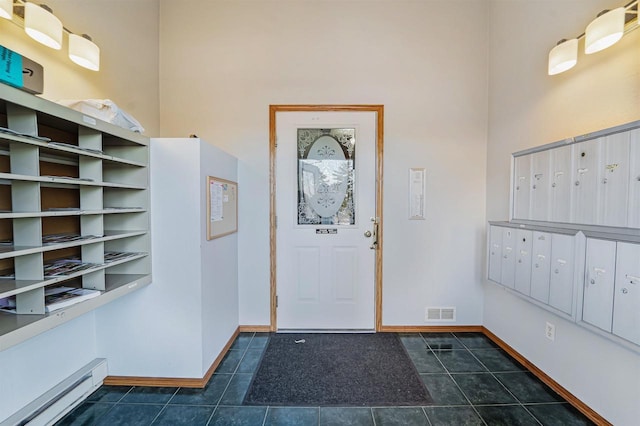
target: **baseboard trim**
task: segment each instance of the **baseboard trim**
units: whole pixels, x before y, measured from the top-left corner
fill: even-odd
[[[240,332],[255,332],[266,333],[271,332],[271,326],[269,325],[242,325],[238,328]]]
[[[126,386],[170,387],[204,388],[218,366],[221,362],[240,332],[240,327],[238,327],[228,341],[220,353],[213,362],[205,374],[203,378],[173,378],[151,377],[121,376],[107,376],[104,381],[104,385]]]
[[[547,385],[583,414],[597,425],[603,425],[609,426],[613,425],[566,389],[536,366],[488,329],[483,326],[482,331],[485,335],[521,364],[539,379]]]
[[[386,326],[382,325],[379,331],[382,332],[408,333],[423,332],[483,332],[483,327],[479,325],[461,325],[457,326],[453,325],[441,326]]]

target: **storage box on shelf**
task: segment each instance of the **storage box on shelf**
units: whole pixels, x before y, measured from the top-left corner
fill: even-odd
[[[0,304],[12,302],[17,313],[0,312],[0,351],[151,282],[148,171],[149,150],[148,138],[6,86],[0,85],[0,219],[0,283]],[[102,295],[49,314],[45,313],[45,288],[59,285],[99,290]],[[75,268],[59,268],[60,259],[70,259],[83,265]],[[54,262],[58,265],[55,274],[50,273]]]
[[[533,303],[577,323],[586,328],[636,351],[640,351],[640,245],[640,120],[609,129],[514,153],[511,197],[512,213],[510,222],[489,222],[488,278]]]

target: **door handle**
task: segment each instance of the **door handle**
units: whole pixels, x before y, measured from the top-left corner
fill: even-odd
[[[379,228],[378,230],[379,223],[379,219],[376,217],[372,217],[371,220],[373,223],[373,232],[372,237],[373,235],[373,240],[371,246],[369,248],[374,250],[378,249],[378,234]]]

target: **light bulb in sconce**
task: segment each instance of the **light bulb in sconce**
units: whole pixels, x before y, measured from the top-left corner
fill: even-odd
[[[91,39],[88,35],[84,34],[82,36],[74,34],[69,34],[69,58],[75,63],[90,70],[98,71],[100,67],[100,49]]]
[[[62,42],[63,26],[61,22],[52,12],[49,8],[43,5],[39,5],[29,2],[24,4],[24,28],[26,33],[35,40],[47,46],[57,50],[61,49]]]
[[[623,6],[609,11],[604,11],[587,26],[585,33],[585,54],[592,54],[607,48],[614,44],[622,38],[624,31],[626,9]]]
[[[0,0],[0,18],[9,19],[7,20],[12,20],[13,14],[13,1],[11,0]]]
[[[577,64],[578,46],[578,39],[574,38],[569,40],[564,39],[559,41],[555,47],[549,52],[548,65],[548,75],[555,75],[568,70]]]

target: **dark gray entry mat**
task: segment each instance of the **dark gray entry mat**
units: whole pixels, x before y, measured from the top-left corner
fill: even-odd
[[[243,405],[296,406],[421,406],[432,402],[431,397],[399,339],[395,333],[359,334],[273,334],[245,397]],[[295,343],[303,339],[305,343]]]

